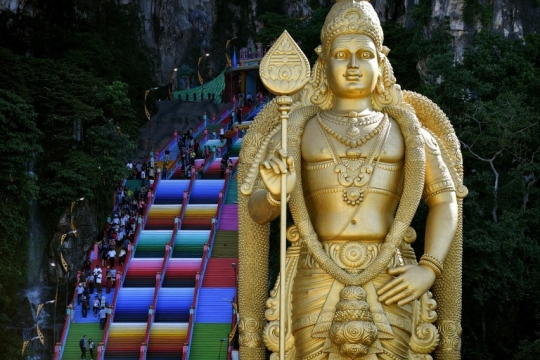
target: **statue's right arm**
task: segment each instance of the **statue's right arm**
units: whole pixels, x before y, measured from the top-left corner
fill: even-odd
[[[250,215],[255,222],[262,225],[267,223],[275,219],[280,213],[279,207],[274,205],[270,204],[267,198],[268,194],[268,191],[263,189],[258,189],[252,193],[248,202],[248,210]]]
[[[278,149],[268,160],[261,163],[259,169],[259,175],[264,185],[265,189],[257,189],[252,193],[248,202],[248,210],[253,220],[259,224],[265,224],[276,218],[280,213],[281,183],[282,173],[287,176],[287,186],[286,191],[289,196],[292,192],[297,180],[293,159],[285,153],[284,149]]]

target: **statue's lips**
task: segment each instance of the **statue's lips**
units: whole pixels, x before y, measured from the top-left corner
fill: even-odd
[[[343,75],[346,79],[346,80],[351,81],[359,81],[362,76],[363,75],[359,72],[347,72],[347,73]]]

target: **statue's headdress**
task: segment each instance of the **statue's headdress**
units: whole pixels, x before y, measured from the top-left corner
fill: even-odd
[[[329,109],[332,103],[332,94],[326,81],[326,72],[324,62],[332,41],[338,36],[347,34],[354,35],[365,35],[372,39],[376,47],[380,71],[375,94],[372,98],[373,109],[381,110],[386,106],[399,104],[403,102],[401,90],[395,79],[391,65],[386,56],[390,50],[383,44],[384,36],[380,21],[372,5],[366,0],[337,0],[331,9],[327,16],[321,32],[321,45],[314,50],[320,56],[313,68],[311,79],[302,95],[302,101],[306,104],[313,104],[318,106],[323,110]]]
[[[335,5],[331,9],[327,16],[321,32],[321,38],[322,50],[326,53],[330,47],[330,45],[334,38],[343,34],[363,34],[370,37],[375,44],[378,51],[383,52],[383,43],[384,37],[382,28],[378,17],[372,5],[366,0],[337,0]]]

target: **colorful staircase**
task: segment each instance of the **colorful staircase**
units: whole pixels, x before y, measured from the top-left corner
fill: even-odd
[[[173,174],[170,180],[157,181],[153,198],[133,245],[131,256],[126,262],[116,295],[114,289],[106,296],[109,303],[113,305],[112,319],[104,331],[99,329],[99,321],[89,309],[87,318],[83,319],[79,308],[75,309],[74,322],[66,329],[67,337],[59,359],[80,359],[79,341],[85,333],[97,345],[103,341],[104,346],[100,348],[103,359],[188,359],[202,360],[221,358],[226,359],[229,343],[228,339],[235,313],[238,255],[238,228],[236,179],[220,179],[220,158],[216,158],[203,179],[179,179]],[[218,220],[213,226],[213,217]],[[175,158],[171,150],[171,161]]]

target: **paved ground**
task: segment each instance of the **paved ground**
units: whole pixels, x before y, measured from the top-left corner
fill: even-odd
[[[131,160],[135,164],[139,161],[143,162],[152,147],[157,150],[166,144],[171,138],[176,128],[180,134],[197,125],[202,119],[205,111],[210,118],[214,114],[218,115],[228,104],[216,104],[209,101],[201,102],[171,101],[167,100],[157,102],[158,112],[152,116],[150,121],[139,129],[139,137],[136,151]]]

